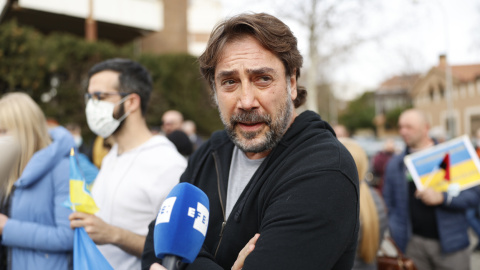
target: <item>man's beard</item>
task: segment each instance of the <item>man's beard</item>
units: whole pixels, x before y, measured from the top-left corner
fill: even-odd
[[[124,103],[121,103],[119,109],[116,114],[115,112],[113,116],[116,119],[120,119],[125,113]],[[122,129],[124,125],[126,118],[122,120],[119,125],[116,129],[112,134],[113,135],[115,135],[119,133]]]
[[[272,116],[268,114],[260,114],[258,110],[242,111],[230,117],[229,121],[226,120],[220,111],[220,116],[228,135],[235,145],[244,152],[259,153],[273,149],[279,142],[282,138],[289,126],[293,111],[293,102],[288,94],[286,100],[278,109],[278,113],[272,120]],[[263,128],[257,131],[236,131],[237,123],[265,123],[267,130],[264,135],[259,135],[263,132]]]

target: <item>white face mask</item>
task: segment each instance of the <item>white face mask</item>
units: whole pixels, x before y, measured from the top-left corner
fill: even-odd
[[[0,136],[0,180],[6,179],[10,175],[12,168],[14,164],[13,163],[17,161],[20,155],[21,151],[20,144],[16,138],[12,136],[7,135],[3,136]]]
[[[110,102],[98,100],[89,99],[87,103],[86,110],[86,116],[88,125],[91,130],[96,134],[104,138],[105,138],[113,134],[120,124],[129,114],[129,112],[125,113],[120,119],[115,119],[113,116],[115,106],[121,104],[126,100],[128,96],[125,96],[119,103],[115,104]]]

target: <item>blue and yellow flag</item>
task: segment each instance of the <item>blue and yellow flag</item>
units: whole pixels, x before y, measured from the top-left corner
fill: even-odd
[[[99,209],[95,203],[92,196],[90,192],[90,187],[88,187],[84,178],[80,171],[74,154],[74,150],[72,147],[70,155],[70,208],[74,211],[82,212],[90,214],[95,214]]]
[[[74,238],[73,263],[73,270],[114,270],[88,235],[83,227],[75,229]],[[73,210],[90,214],[95,214],[99,209],[93,199],[90,192],[90,187],[88,187],[75,157],[74,149],[72,147],[70,155],[70,201],[66,202],[66,205]]]
[[[480,185],[480,161],[471,143],[469,138],[465,135],[412,154],[406,156],[404,160],[409,172],[412,176],[417,188],[421,190],[429,187],[441,192],[448,192],[452,186],[458,185],[460,191],[470,188],[474,186]]]

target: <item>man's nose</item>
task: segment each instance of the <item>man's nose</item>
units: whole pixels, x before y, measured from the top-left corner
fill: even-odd
[[[251,84],[247,83],[242,85],[238,102],[238,108],[249,111],[250,110],[258,108],[259,104],[257,98],[257,92],[255,88]]]

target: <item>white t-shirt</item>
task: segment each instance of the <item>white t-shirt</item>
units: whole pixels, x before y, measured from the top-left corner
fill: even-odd
[[[187,165],[186,159],[178,153],[174,145],[164,136],[155,136],[137,148],[118,155],[118,146],[114,145],[109,153],[103,158],[102,166],[93,186],[92,193],[94,199],[100,210],[95,214],[107,223],[127,230],[140,235],[147,235],[149,222],[155,219],[163,201],[171,190],[178,182]],[[141,259],[127,253],[113,245],[97,245],[99,249],[115,270],[141,269]]]

